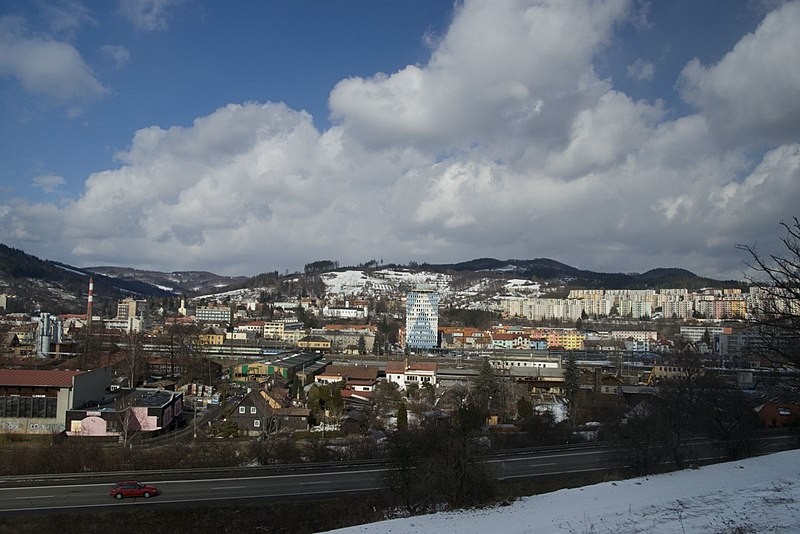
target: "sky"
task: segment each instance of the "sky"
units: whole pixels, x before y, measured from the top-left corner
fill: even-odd
[[[795,450],[734,462],[719,464],[665,474],[563,490],[519,499],[508,506],[404,518],[330,531],[339,534],[425,534],[435,532],[457,532],[465,534],[484,534],[488,532],[501,532],[505,534],[637,534],[645,532],[652,534],[697,533],[800,533],[800,451]]]
[[[325,0],[210,2],[195,0],[119,0],[104,2],[25,0],[0,5],[0,242],[38,256],[82,267],[112,265],[171,271],[200,269],[233,276],[301,269],[307,263],[326,258],[349,266],[368,261],[449,263],[483,257],[526,259],[544,257],[598,272],[643,272],[656,267],[680,267],[708,277],[742,279],[747,258],[735,245],[755,245],[760,253],[781,252],[782,223],[800,212],[800,0],[671,0]]]

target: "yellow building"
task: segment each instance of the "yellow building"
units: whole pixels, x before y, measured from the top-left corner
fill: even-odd
[[[331,342],[330,340],[320,336],[306,336],[297,341],[298,348],[313,352],[331,352]]]
[[[573,329],[551,329],[547,334],[548,348],[560,347],[566,350],[582,350],[584,347],[583,338],[583,334]]]
[[[200,344],[209,345],[223,345],[225,340],[225,332],[220,329],[211,327],[209,328],[198,336],[198,340]]]

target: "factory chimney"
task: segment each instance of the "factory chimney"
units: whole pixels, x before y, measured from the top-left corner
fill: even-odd
[[[93,277],[90,277],[89,280],[88,292],[87,315],[86,328],[87,326],[87,332],[91,331],[92,318],[93,308]]]
[[[87,369],[87,364],[88,356],[90,348],[90,340],[92,320],[93,310],[93,277],[89,277],[87,312],[86,325],[85,348],[80,360],[80,369]]]

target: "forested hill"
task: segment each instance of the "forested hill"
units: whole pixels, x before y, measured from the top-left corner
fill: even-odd
[[[548,258],[540,258],[528,260],[513,259],[499,260],[492,258],[481,258],[453,264],[421,264],[420,268],[441,272],[456,271],[507,273],[522,278],[544,281],[559,280],[573,285],[589,288],[630,289],[684,288],[695,290],[705,287],[739,287],[741,282],[731,280],[723,281],[702,277],[682,268],[656,268],[643,273],[605,273],[579,269]]]
[[[37,305],[42,309],[54,313],[81,313],[85,311],[88,291],[88,278],[94,276],[95,302],[98,310],[113,306],[118,300],[127,296],[160,297],[171,296],[169,292],[149,284],[135,280],[121,280],[89,272],[83,269],[52,261],[40,259],[21,250],[0,244],[0,292],[13,296],[8,311],[23,311],[28,312]]]

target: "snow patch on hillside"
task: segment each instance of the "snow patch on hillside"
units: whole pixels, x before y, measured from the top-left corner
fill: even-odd
[[[800,451],[793,450],[740,461],[713,465],[666,474],[605,483],[522,498],[508,506],[403,518],[331,531],[342,534],[370,533],[417,534],[436,532],[457,532],[461,534],[484,534],[492,532],[507,534],[540,533],[556,534],[563,533],[630,534],[646,532],[651,534],[696,533],[746,533],[767,532],[800,533]]]
[[[426,272],[415,272],[387,269],[383,269],[368,274],[364,271],[352,270],[323,273],[321,277],[326,287],[326,293],[337,295],[373,295],[377,293],[387,293],[397,291],[404,287],[409,291],[418,285],[432,285],[442,296],[450,293],[450,287],[451,277],[443,274]]]

